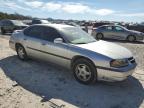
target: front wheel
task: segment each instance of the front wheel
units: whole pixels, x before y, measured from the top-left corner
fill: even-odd
[[[131,42],[135,41],[136,39],[136,37],[132,35],[131,35],[127,37],[127,40]]]
[[[72,69],[73,69],[74,76],[77,81],[83,84],[86,84],[87,85],[95,82],[97,78],[97,76],[96,67],[91,63],[92,62],[86,59],[79,59],[77,60],[76,61],[73,65]]]
[[[25,50],[23,46],[21,45],[17,45],[16,47],[16,51],[19,59],[22,60],[27,60],[27,55]]]

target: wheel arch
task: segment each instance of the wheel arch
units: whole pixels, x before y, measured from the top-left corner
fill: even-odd
[[[17,48],[17,46],[22,46],[22,47],[24,46],[20,43],[15,43],[15,48]]]
[[[129,36],[133,36],[136,40],[136,36],[133,34],[129,34],[126,38],[127,40]]]
[[[72,67],[75,61],[79,59],[85,59],[89,61],[96,67],[96,66],[93,61],[89,58],[84,56],[78,55],[76,56],[74,56],[71,61],[71,67]]]
[[[100,34],[105,35],[101,32],[97,32],[96,35]]]

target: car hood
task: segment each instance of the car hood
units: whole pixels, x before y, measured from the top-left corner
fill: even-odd
[[[24,24],[14,24],[17,26],[24,27],[28,27],[28,25]]]
[[[119,59],[132,57],[132,53],[127,49],[119,45],[113,43],[100,40],[100,41],[95,42],[86,44],[83,44],[75,45],[81,48],[89,50],[94,52],[99,53],[106,56],[111,58],[114,59]]]

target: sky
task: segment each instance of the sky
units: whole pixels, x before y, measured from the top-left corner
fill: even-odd
[[[135,22],[144,22],[144,0],[0,0],[0,12],[15,13],[15,12],[24,15],[26,15],[34,17],[42,18],[46,18],[65,19],[84,20],[97,20],[102,21],[100,20],[111,21],[116,21]]]

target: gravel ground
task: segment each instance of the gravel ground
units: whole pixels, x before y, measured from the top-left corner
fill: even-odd
[[[56,100],[55,102],[59,100],[70,104],[66,107],[60,107],[63,108],[71,108],[77,106],[83,108],[144,108],[144,43],[142,42],[128,43],[124,41],[120,41],[108,40],[116,43],[126,47],[131,50],[138,64],[135,72],[131,78],[130,76],[127,80],[120,82],[111,83],[105,82],[98,82],[94,85],[86,86],[78,83],[73,77],[71,71],[62,68],[42,61],[30,60],[26,62],[21,61],[17,58],[16,53],[9,48],[8,42],[9,36],[0,36],[0,108],[49,108],[53,102],[50,101]],[[52,108],[56,108],[53,104]]]

